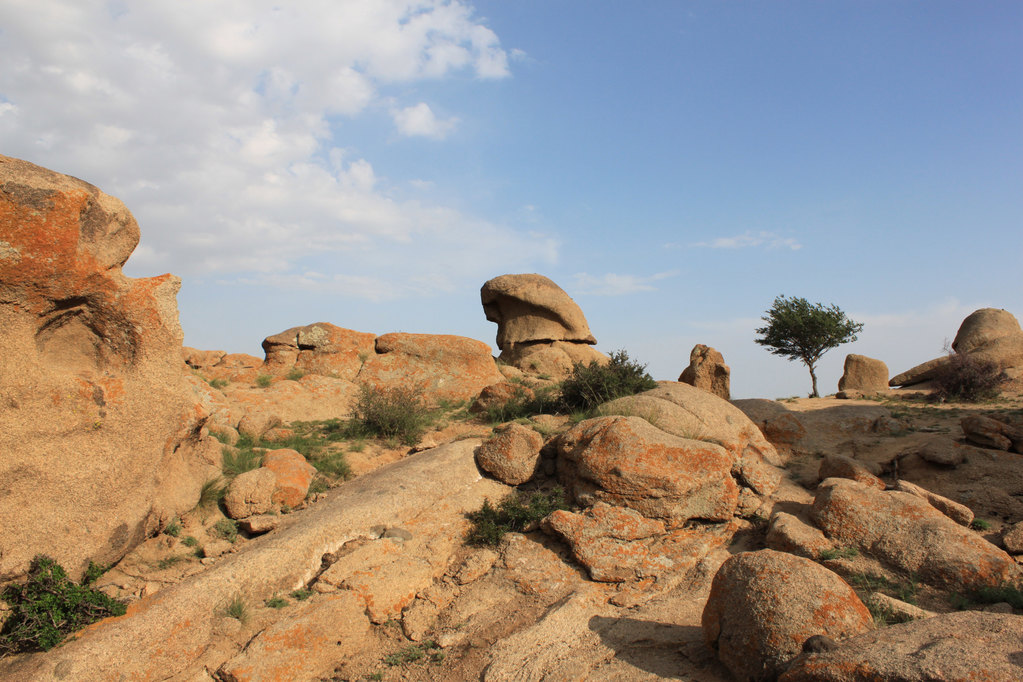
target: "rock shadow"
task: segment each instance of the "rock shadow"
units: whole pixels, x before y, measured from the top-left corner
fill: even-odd
[[[715,672],[710,678],[728,674],[717,661],[713,653],[703,642],[702,628],[695,626],[685,626],[662,622],[623,617],[592,616],[588,623],[589,629],[599,635],[604,644],[614,650],[616,658],[639,669],[665,679],[691,679],[693,671],[708,668]]]

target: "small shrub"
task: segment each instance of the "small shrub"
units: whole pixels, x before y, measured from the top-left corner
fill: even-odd
[[[996,363],[980,360],[968,354],[949,352],[949,362],[939,369],[933,380],[934,388],[930,395],[931,399],[941,402],[950,401],[975,402],[993,399],[999,395],[999,387],[1009,379]]]
[[[859,555],[858,549],[854,547],[841,547],[839,548],[822,550],[818,555],[818,559],[822,561],[837,559],[844,559],[853,558]]]
[[[1008,585],[1004,585],[997,587],[982,587],[967,594],[967,597],[972,603],[983,604],[1009,603],[1014,609],[1023,609],[1023,590],[1019,587]]]
[[[572,374],[561,384],[561,406],[568,411],[579,410],[591,410],[601,404],[617,398],[638,393],[654,388],[658,385],[645,370],[645,366],[630,360],[625,350],[612,352],[609,362],[603,365],[595,361],[585,365],[578,363],[574,365]]]
[[[199,543],[198,539],[193,536],[186,536],[181,542],[187,547],[197,547]]]
[[[534,389],[531,397],[523,386],[516,386],[510,399],[503,403],[488,406],[481,415],[482,419],[488,424],[499,424],[540,414],[551,414],[559,411],[560,399],[556,387],[538,387]]]
[[[223,473],[227,478],[232,479],[240,474],[258,468],[261,464],[264,453],[255,451],[252,447],[236,447],[232,449],[226,448],[223,451],[222,462],[222,469]]]
[[[303,601],[309,598],[314,593],[310,590],[305,588],[293,591],[290,596],[295,599],[299,601]]]
[[[184,560],[185,557],[178,555],[172,555],[159,560],[156,564],[156,568],[159,570],[165,570],[174,566]]]
[[[383,662],[388,666],[392,667],[421,660],[428,655],[432,661],[439,662],[443,660],[443,653],[438,651],[439,647],[433,640],[426,640],[419,644],[414,644],[406,647],[397,652],[388,655],[384,657]]]
[[[232,543],[236,541],[238,537],[238,526],[236,521],[226,518],[224,518],[217,521],[214,525],[214,529],[220,537]]]
[[[370,435],[396,439],[406,445],[416,445],[430,421],[430,413],[424,403],[421,390],[410,387],[376,388],[363,384],[360,389],[359,397],[353,410],[349,426],[349,436]]]
[[[123,615],[127,607],[100,592],[74,583],[56,561],[44,555],[37,555],[31,563],[27,580],[24,584],[8,586],[0,593],[0,597],[11,607],[11,613],[0,631],[0,656],[37,649],[48,650],[57,645],[67,635],[105,617]]]
[[[233,598],[224,608],[223,615],[235,619],[244,624],[248,621],[248,613],[246,604],[240,595]]]
[[[208,514],[210,510],[216,507],[223,498],[226,492],[227,486],[223,484],[221,479],[218,477],[206,481],[202,486],[196,508],[204,515]]]
[[[871,614],[875,624],[880,627],[884,627],[895,624],[910,622],[916,619],[906,613],[898,613],[889,606],[871,599],[866,600],[865,605]]]
[[[220,390],[228,386],[229,382],[224,379],[217,378],[211,380],[207,382],[211,387],[215,389]]]
[[[343,453],[339,452],[333,452],[326,455],[309,459],[310,463],[321,473],[336,479],[347,479],[351,474],[351,469]]]
[[[94,582],[112,567],[109,565],[96,564],[91,560],[83,577],[82,584],[85,585],[90,585]]]
[[[472,525],[465,538],[466,543],[475,546],[497,546],[506,532],[521,532],[528,526],[544,518],[557,509],[566,510],[570,508],[565,500],[562,488],[555,488],[549,493],[536,492],[527,497],[521,494],[517,494],[503,500],[496,508],[492,506],[489,500],[485,500],[481,509],[466,514]]]
[[[255,381],[255,385],[260,388],[268,388],[272,383],[272,376],[263,374],[265,375],[258,375]]]
[[[977,531],[988,531],[991,527],[991,523],[983,519],[975,518],[971,523],[971,528]]]
[[[307,374],[302,370],[296,368],[289,371],[286,376],[286,379],[294,381],[297,381],[302,378]]]
[[[171,520],[163,530],[164,534],[173,537],[178,537],[182,529],[182,526],[179,519],[176,517],[171,519]]]
[[[285,599],[281,597],[275,595],[275,596],[265,601],[265,605],[269,608],[279,609],[283,608],[287,606],[289,602]]]

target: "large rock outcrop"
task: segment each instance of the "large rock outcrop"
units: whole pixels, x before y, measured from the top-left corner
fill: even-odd
[[[123,203],[85,182],[16,159],[0,156],[0,345],[4,347],[0,367],[0,581],[24,574],[34,554],[45,553],[60,561],[73,577],[80,577],[90,561],[105,565],[117,560],[170,517],[194,506],[202,483],[220,466],[219,444],[202,434],[206,417],[188,383],[182,364],[182,336],[175,303],[180,281],[170,274],[140,280],[126,277],[120,269],[139,242],[139,226]]]
[[[873,395],[888,392],[889,371],[887,366],[883,361],[865,356],[854,354],[848,354],[844,363],[844,372],[838,383],[838,391],[848,397]]]
[[[1023,376],[1023,332],[1017,319],[1009,312],[1001,309],[985,308],[971,313],[962,323],[952,344],[953,353],[967,356],[982,362],[991,362],[1012,378]],[[909,386],[932,380],[943,370],[950,360],[951,355],[933,359],[916,366],[891,378],[889,386]]]
[[[497,342],[502,360],[522,370],[540,374],[563,375],[571,371],[574,363],[605,362],[607,357],[589,346],[596,343],[580,307],[553,280],[538,274],[510,274],[494,278],[486,282],[481,289],[481,300],[487,320],[498,323]]]
[[[261,343],[266,356],[264,365],[271,374],[285,374],[293,369],[351,380],[358,374],[367,358],[374,353],[375,336],[371,333],[359,332],[339,327],[329,323],[322,322],[289,329],[268,337]]]

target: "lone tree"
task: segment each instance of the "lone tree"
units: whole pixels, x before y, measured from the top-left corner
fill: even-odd
[[[851,320],[835,305],[810,304],[805,298],[788,298],[779,295],[763,318],[767,325],[755,331],[760,337],[755,339],[756,343],[768,347],[772,354],[784,356],[791,360],[800,360],[808,367],[812,381],[812,397],[819,397],[815,368],[816,364],[825,352],[842,344],[857,340],[856,334],[862,331],[864,325]]]

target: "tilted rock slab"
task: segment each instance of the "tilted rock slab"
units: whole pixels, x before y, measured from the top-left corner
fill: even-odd
[[[706,643],[718,653],[719,660],[730,669],[737,680],[751,682],[773,678],[787,662],[802,651],[803,643],[812,636],[824,635],[838,640],[872,629],[872,617],[852,588],[836,574],[811,560],[768,549],[737,554],[725,561],[715,576],[703,614],[702,625]]]
[[[968,590],[984,587],[994,587],[1019,579],[1021,571],[1010,556],[967,528],[960,525],[917,495],[893,490],[880,490],[849,479],[832,478],[820,483],[812,508],[811,519],[837,545],[852,546],[908,573],[914,573],[927,583],[953,590]]]
[[[14,158],[0,157],[0,391],[0,582],[25,574],[36,553],[50,554],[77,580],[91,561],[104,565],[115,562],[176,514],[193,508],[203,482],[220,468],[220,445],[201,431],[207,416],[186,377],[176,299],[181,280],[170,274],[138,280],[124,276],[121,268],[140,241],[137,222],[122,202],[85,182]]]
[[[803,655],[793,661],[788,670],[778,678],[780,682],[873,682],[879,679],[906,682],[963,682],[981,680],[1006,681],[1023,679],[1023,658],[1021,654],[1020,636],[1023,631],[1023,617],[971,611],[939,615],[921,620],[894,625],[846,639],[829,651]]]
[[[285,517],[279,530],[251,541],[241,552],[227,556],[206,571],[130,606],[127,616],[105,620],[86,629],[82,635],[48,652],[0,661],[0,678],[30,681],[60,679],[82,682],[116,679],[189,679],[205,666],[215,671],[224,660],[204,660],[223,607],[238,595],[250,602],[260,602],[276,594],[285,594],[309,584],[320,572],[323,555],[335,552],[348,541],[375,536],[372,526],[403,527],[420,534],[433,527],[440,537],[460,537],[466,528],[465,511],[479,508],[485,498],[497,499],[507,494],[507,487],[481,476],[472,457],[479,440],[465,440],[413,455],[336,488],[314,506]],[[280,642],[280,647],[303,649],[314,643],[300,639]],[[434,555],[437,576],[445,570],[447,557]]]

